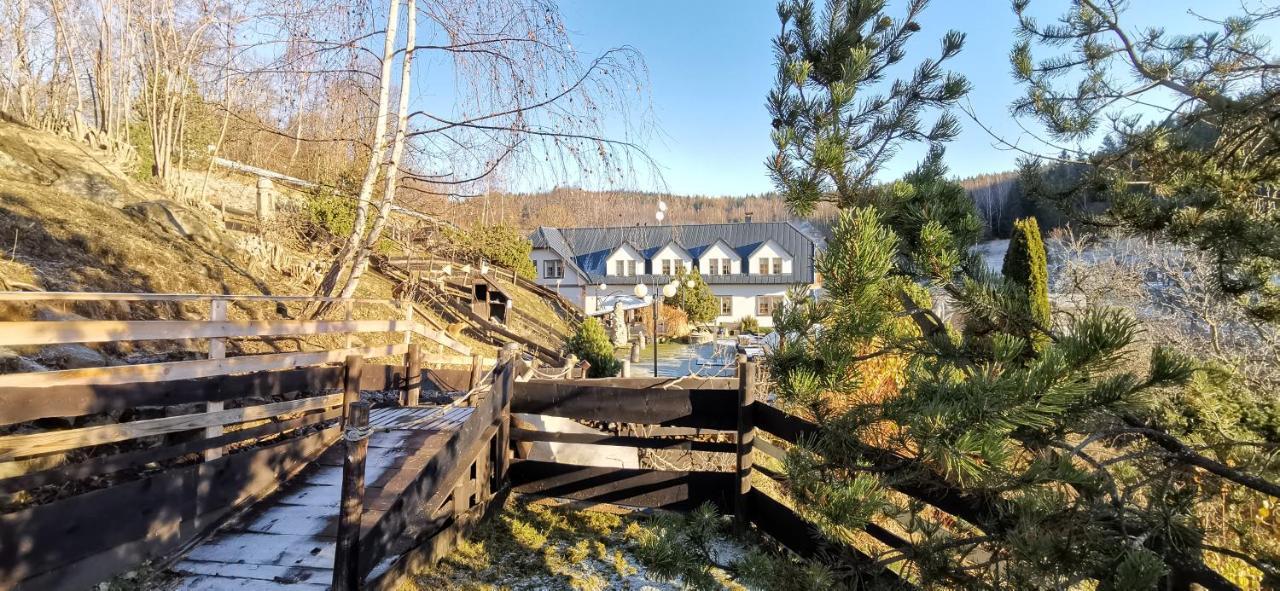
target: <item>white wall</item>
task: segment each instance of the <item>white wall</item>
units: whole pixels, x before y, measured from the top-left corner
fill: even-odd
[[[616,249],[606,260],[606,266],[605,271],[607,276],[615,276],[615,261],[622,260],[626,261],[631,260],[635,261],[635,274],[639,275],[645,273],[644,266],[644,259],[636,250],[629,245],[623,244],[620,248]]]
[[[759,259],[764,258],[782,258],[782,274],[788,274],[792,273],[793,260],[792,256],[771,240],[758,248],[750,257],[749,262],[748,273],[752,275],[759,275]]]
[[[583,280],[569,265],[567,261],[563,261],[559,255],[549,248],[536,248],[531,250],[531,258],[535,265],[537,273],[536,283],[557,291],[568,300],[585,309],[585,303],[584,292],[587,291],[583,285]],[[545,268],[543,262],[547,260],[561,260],[564,267],[564,277],[560,280],[544,277]]]
[[[736,274],[741,273],[741,257],[734,251],[726,246],[724,242],[719,241],[703,252],[699,259],[700,269],[703,275],[709,274],[710,266],[709,260],[714,259],[722,259],[727,258],[732,261],[730,268],[731,274]]]
[[[662,274],[662,261],[669,259],[679,260],[686,272],[692,269],[693,259],[681,248],[673,244],[668,244],[655,255],[652,259],[652,270],[654,274]]]
[[[747,285],[741,284],[710,284],[710,289],[717,296],[727,296],[733,298],[731,315],[719,316],[715,319],[715,324],[728,324],[735,323],[747,315],[756,316],[757,307],[756,296],[767,295],[785,296],[789,285],[782,284]],[[769,327],[773,325],[772,316],[757,316],[757,320],[762,327]]]

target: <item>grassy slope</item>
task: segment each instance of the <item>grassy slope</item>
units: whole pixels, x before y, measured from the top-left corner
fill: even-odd
[[[250,273],[245,256],[229,244],[231,232],[224,233],[223,244],[201,245],[126,214],[119,206],[166,197],[150,184],[129,178],[102,153],[49,134],[0,121],[0,257],[0,279],[7,283],[28,284],[47,291],[77,291],[264,294],[291,295],[310,293],[311,288],[294,279],[271,271]],[[208,308],[193,304],[168,306],[71,304],[59,307],[93,318],[204,318]],[[284,351],[334,346],[335,336],[300,339],[277,339],[270,343],[241,343],[243,352]],[[229,312],[231,319],[267,319],[297,316],[300,307],[261,303],[233,307]],[[390,300],[393,285],[381,276],[367,273],[356,296]],[[0,320],[31,318],[35,311],[34,306],[0,305]],[[398,312],[383,306],[362,305],[355,308],[355,318],[387,318]],[[395,335],[361,335],[356,342],[371,346],[382,344]],[[209,225],[217,227],[219,222],[210,216]]]

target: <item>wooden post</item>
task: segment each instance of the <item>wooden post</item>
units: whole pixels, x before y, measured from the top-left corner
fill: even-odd
[[[354,440],[347,438],[345,442],[345,455],[342,478],[340,513],[335,553],[332,586],[335,591],[358,591],[362,577],[359,562],[359,540],[363,506],[365,461],[368,443],[367,436]],[[365,402],[354,402],[346,411],[347,434],[362,430],[368,426],[369,405]]]
[[[411,343],[406,354],[405,365],[405,380],[404,405],[412,407],[419,404],[421,385],[421,363],[420,346],[416,343]]]
[[[349,416],[353,404],[360,401],[360,382],[363,362],[363,358],[357,355],[351,355],[346,358],[345,365],[344,380],[343,417]]]
[[[749,525],[749,497],[752,485],[753,460],[752,455],[756,433],[752,406],[754,402],[757,367],[754,362],[747,362],[740,357],[738,366],[739,374],[737,435],[736,440],[737,471],[736,476],[737,484],[734,501],[734,516],[737,527],[744,529]]]
[[[345,320],[349,321],[353,320],[354,306],[353,302],[349,299],[344,301],[343,308],[344,306],[344,314]],[[344,348],[351,348],[353,344],[353,336],[351,332],[346,332],[344,335]]]
[[[507,472],[509,467],[511,454],[510,427],[511,419],[509,402],[514,393],[516,366],[516,362],[519,357],[519,346],[514,343],[508,343],[500,352],[498,361],[499,368],[494,380],[492,396],[507,400],[509,404],[502,406],[496,438],[496,443],[494,487],[499,489],[506,485]]]
[[[403,332],[403,343],[407,345],[411,343],[412,329],[408,327],[412,327],[414,309],[412,300],[405,299],[401,302],[402,314],[407,328]]]
[[[222,299],[213,299],[210,304],[210,321],[227,321],[227,301]],[[226,348],[225,338],[210,338],[208,343],[209,359],[224,359]],[[223,447],[216,447],[204,451],[204,461],[210,461],[220,458],[223,454]],[[222,435],[224,431],[222,426],[205,427],[204,435],[208,440]],[[205,406],[206,412],[216,412],[224,410],[224,401],[210,401]]]

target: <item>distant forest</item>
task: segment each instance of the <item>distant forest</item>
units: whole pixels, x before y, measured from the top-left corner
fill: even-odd
[[[559,188],[548,192],[513,194],[494,194],[470,198],[441,209],[449,219],[461,225],[512,225],[524,231],[531,231],[539,226],[571,227],[637,225],[654,224],[658,199],[665,201],[668,207],[665,223],[685,224],[702,223],[735,223],[745,221],[748,215],[756,222],[794,220],[781,196],[773,193],[745,196],[682,196],[632,191],[602,192],[568,188]],[[1023,196],[1017,172],[1010,171],[958,179],[975,203],[987,227],[988,237],[1007,238],[1014,220],[1029,215],[1037,216],[1044,227],[1056,225],[1052,215],[1043,215]],[[835,214],[834,206],[825,205],[808,218],[819,226],[824,226]]]

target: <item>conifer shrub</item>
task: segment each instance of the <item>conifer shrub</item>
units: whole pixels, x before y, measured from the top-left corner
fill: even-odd
[[[714,321],[719,312],[719,306],[715,296],[699,272],[695,271],[686,273],[682,269],[674,278],[678,283],[677,293],[672,298],[667,298],[665,304],[677,307],[686,314],[688,322],[694,324],[704,324]]]
[[[568,339],[566,345],[569,352],[590,364],[588,376],[593,378],[617,376],[621,368],[621,363],[614,355],[614,348],[604,328],[596,318],[587,318],[581,325],[576,333]]]
[[[1031,344],[1038,349],[1043,345],[1044,338],[1041,331],[1051,329],[1051,310],[1049,298],[1047,256],[1041,232],[1035,218],[1029,217],[1015,221],[1013,234],[1003,262],[1002,273],[1005,278],[1021,286],[1027,293],[1026,311],[1028,319],[1035,326],[1029,331]]]

